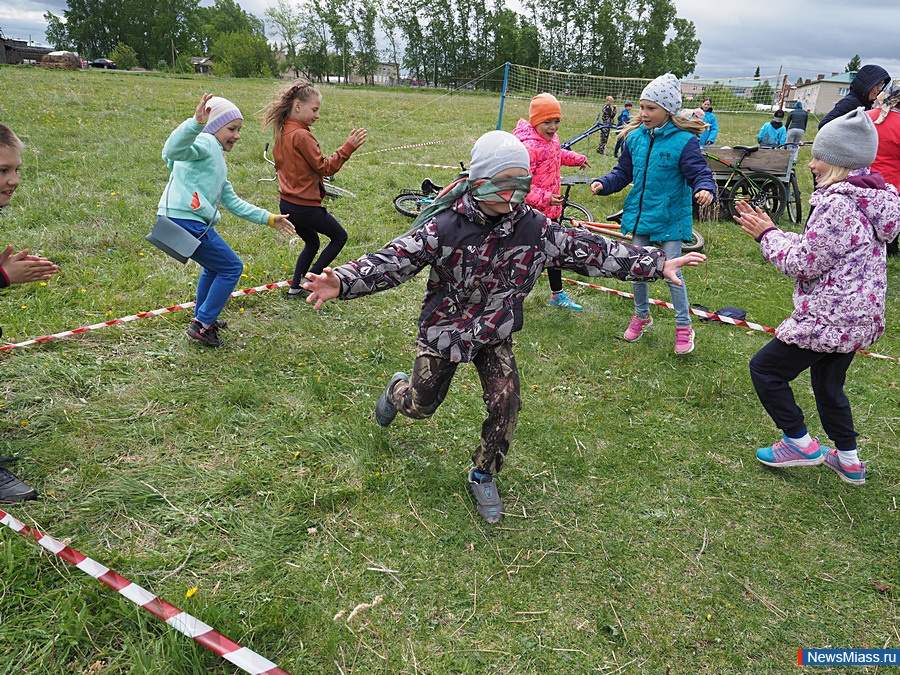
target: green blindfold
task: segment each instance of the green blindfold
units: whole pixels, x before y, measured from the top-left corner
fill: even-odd
[[[486,180],[470,190],[474,199],[481,202],[518,204],[524,201],[531,188],[532,175]]]

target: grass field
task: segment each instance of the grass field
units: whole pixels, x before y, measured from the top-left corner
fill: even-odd
[[[0,456],[20,455],[12,470],[40,490],[41,500],[3,509],[148,589],[292,673],[792,673],[799,647],[900,648],[898,367],[896,362],[858,355],[847,379],[869,480],[861,489],[846,485],[824,467],[769,470],[756,463],[754,450],[779,438],[750,386],[747,363],[769,334],[722,324],[696,322],[697,350],[676,358],[672,311],[656,307],[654,330],[633,345],[619,339],[631,316],[631,300],[579,286],[566,289],[586,309],[577,314],[551,310],[543,281],[526,302],[526,327],[515,339],[525,401],[515,440],[499,483],[509,515],[498,527],[481,523],[464,481],[485,409],[475,369],[461,367],[447,400],[432,420],[377,427],[373,405],[393,372],[411,367],[424,275],[399,289],[316,311],[284,300],[280,290],[243,296],[227,305],[223,349],[202,350],[184,338],[189,309],[2,353]],[[144,241],[168,176],[160,155],[164,141],[206,91],[231,98],[246,115],[243,139],[229,156],[229,177],[243,198],[274,211],[278,196],[262,151],[271,134],[260,129],[259,114],[277,87],[274,82],[0,67],[0,118],[26,141],[21,187],[0,220],[4,240],[54,259],[64,271],[50,282],[13,287],[0,302],[4,342],[10,343],[192,300],[198,267],[177,265]],[[0,674],[236,673],[240,670],[6,527],[0,531]],[[369,128],[369,140],[336,177],[356,195],[329,204],[351,236],[339,263],[379,246],[410,226],[390,205],[399,189],[451,179],[454,171],[412,165],[468,162],[472,141],[497,124],[499,98],[484,95],[326,87],[316,135],[328,155],[355,125]],[[749,320],[774,327],[791,311],[791,282],[763,260],[755,243],[730,222],[699,222],[710,262],[685,272],[691,301],[715,309],[728,305],[747,309]],[[288,279],[301,245],[227,214],[219,228],[247,265],[241,289]],[[889,262],[888,329],[873,351],[900,358],[900,262]],[[752,142],[766,115],[720,116],[722,143]],[[596,107],[565,105],[561,138],[573,137],[595,120]],[[595,199],[580,185],[575,197],[601,216],[621,208],[622,195]],[[806,377],[795,388],[813,435],[823,434]],[[510,130],[528,102],[507,101],[502,128]],[[597,176],[613,166],[584,142]],[[669,300],[662,283],[652,286],[651,297]],[[605,286],[630,292],[630,284],[599,280]],[[811,188],[806,169],[800,171],[804,198]]]

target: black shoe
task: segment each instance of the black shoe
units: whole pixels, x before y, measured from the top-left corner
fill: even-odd
[[[207,328],[203,328],[202,324],[198,320],[194,319],[186,330],[186,335],[191,338],[198,341],[206,346],[213,347],[219,347],[222,343],[217,334],[218,328],[220,327],[219,322],[215,322]]]
[[[295,289],[291,288],[286,294],[286,299],[291,300],[306,300],[311,293],[311,292],[305,289],[301,288]]]
[[[0,467],[0,503],[10,503],[37,499],[37,492],[33,487],[29,486],[7,469]],[[8,459],[0,459],[0,463],[14,461],[18,458],[10,458]]]
[[[392,377],[390,381],[376,403],[375,412],[376,421],[380,426],[385,427],[389,426],[395,418],[397,413],[396,407],[389,401],[396,383],[403,381],[408,381],[408,377],[405,373],[397,372]]]

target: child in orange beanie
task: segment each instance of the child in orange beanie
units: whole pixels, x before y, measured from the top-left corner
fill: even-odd
[[[525,202],[554,221],[562,215],[562,202],[560,169],[562,165],[584,168],[591,167],[586,156],[561,148],[557,133],[561,120],[561,108],[557,99],[549,93],[541,93],[532,99],[529,109],[529,120],[520,119],[512,133],[524,144],[530,156],[530,172],[533,176],[531,188]],[[550,305],[575,311],[582,311],[582,306],[570,300],[562,289],[562,272],[556,268],[548,268],[548,274],[551,292]]]

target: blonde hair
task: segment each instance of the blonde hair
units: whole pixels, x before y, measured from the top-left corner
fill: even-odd
[[[819,176],[816,182],[816,189],[823,188],[842,181],[846,179],[851,171],[851,168],[837,166],[821,160],[817,160],[829,167],[825,173]]]
[[[695,119],[691,119],[669,113],[669,119],[679,129],[688,131],[698,136],[710,126],[706,123]],[[633,130],[643,125],[643,122],[638,117],[633,119],[619,131],[619,135],[624,139]]]
[[[314,96],[321,96],[320,92],[314,85],[304,78],[298,78],[281,90],[268,105],[263,120],[263,127],[272,126],[276,137],[280,136],[283,126],[291,111],[295,100],[299,100],[304,103],[308,101]]]
[[[0,148],[11,149],[19,152],[20,154],[24,149],[24,143],[18,138],[14,132],[6,126],[0,123]]]

